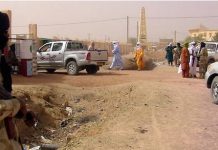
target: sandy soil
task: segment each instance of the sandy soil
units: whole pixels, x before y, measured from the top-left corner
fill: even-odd
[[[28,78],[20,76],[13,76],[15,95],[22,95],[26,96],[29,106],[37,111],[37,115],[39,119],[39,125],[34,129],[29,129],[21,125],[20,128],[23,141],[38,144],[41,135],[60,145],[60,149],[97,150],[126,150],[130,149],[153,150],[214,150],[218,149],[218,116],[218,111],[217,106],[211,103],[210,91],[206,88],[204,80],[196,79],[183,79],[177,72],[176,67],[171,67],[164,65],[158,65],[153,70],[145,71],[115,71],[101,69],[96,75],[88,75],[83,71],[77,76],[69,76],[63,71],[57,72],[53,74],[41,73],[37,76]],[[66,105],[72,108],[72,114],[68,117],[65,109]],[[31,135],[26,133],[27,130],[31,131]],[[65,125],[61,127],[64,119]]]

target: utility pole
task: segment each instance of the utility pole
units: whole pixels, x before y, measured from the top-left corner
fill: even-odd
[[[129,41],[129,17],[127,15],[127,44]]]
[[[136,39],[138,39],[135,41],[138,41],[139,38],[138,37],[139,32],[138,21],[137,22],[137,35]]]
[[[175,29],[174,34],[174,43],[178,42],[176,40],[176,34],[177,34]]]

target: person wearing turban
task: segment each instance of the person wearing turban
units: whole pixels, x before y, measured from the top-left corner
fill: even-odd
[[[123,68],[123,64],[120,50],[119,43],[118,41],[114,41],[112,42],[113,46],[113,51],[112,49],[113,56],[112,63],[110,67],[108,68],[111,69],[115,67],[119,67],[120,70],[124,69]]]
[[[181,58],[181,62],[182,76],[184,78],[188,78],[189,76],[189,63],[190,55],[189,57],[188,45],[190,44],[186,43],[185,43],[183,49],[182,47],[181,56],[180,60]]]
[[[180,43],[177,43],[177,47],[173,49],[174,56],[173,57],[175,65],[176,66],[178,67],[180,63],[179,61],[181,53],[182,47],[181,48]]]
[[[134,58],[136,62],[138,69],[139,70],[143,70],[144,68],[144,51],[140,43],[141,42],[137,42],[135,54]]]
[[[199,64],[199,71],[200,77],[199,78],[203,79],[205,76],[205,72],[206,74],[207,67],[208,53],[206,48],[205,47],[206,44],[203,42],[201,42],[200,45],[199,55],[200,59]]]
[[[189,65],[190,71],[189,69],[190,77],[196,78],[196,74],[197,62],[197,55],[198,51],[196,47],[196,42],[191,42],[189,45],[191,46],[188,48],[190,55],[190,60]]]
[[[166,52],[166,58],[168,61],[168,65],[174,66],[173,65],[173,52],[174,46],[173,48],[172,43],[168,43],[170,44],[165,48]]]

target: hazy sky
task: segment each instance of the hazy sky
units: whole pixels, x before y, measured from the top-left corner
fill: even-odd
[[[31,1],[27,2],[15,1],[10,1],[6,2],[0,1],[0,10],[8,9],[12,10],[12,33],[15,34],[28,33],[28,24],[33,23],[38,24],[38,37],[51,37],[55,36],[82,39],[88,39],[88,34],[92,40],[104,40],[109,38],[112,40],[126,41],[126,18],[127,16],[131,17],[129,21],[129,33],[130,37],[136,37],[136,23],[139,17],[141,7],[145,7],[147,19],[147,23],[148,41],[157,41],[161,38],[173,38],[174,31],[177,30],[177,39],[180,40],[188,35],[188,29],[197,27],[201,24],[213,29],[218,29],[218,6],[218,2],[196,1],[189,2],[185,1],[175,2],[177,1],[149,1],[83,1],[79,2],[75,1]],[[208,18],[174,19],[154,18],[157,17],[201,17],[203,16],[217,16],[217,17]],[[105,22],[96,22],[94,21],[105,20]],[[66,24],[64,25],[56,25],[58,24]],[[49,25],[47,26],[41,26],[43,25]]]

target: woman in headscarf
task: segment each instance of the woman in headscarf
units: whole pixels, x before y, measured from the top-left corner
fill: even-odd
[[[192,42],[191,41],[190,46],[188,49],[190,54],[190,60],[189,65],[190,69],[189,74],[190,72],[190,77],[196,78],[196,74],[197,62],[197,54],[198,52],[196,46],[196,42]]]
[[[203,42],[201,42],[200,45],[199,55],[200,59],[199,66],[199,71],[200,77],[198,77],[203,79],[205,75],[207,69],[207,65],[208,53],[206,48],[205,47],[206,44]]]
[[[144,68],[144,60],[143,62],[144,55],[144,51],[140,43],[141,42],[137,42],[137,46],[134,58],[136,62],[138,69],[139,70],[143,70]]]
[[[183,78],[188,78],[189,76],[189,61],[190,55],[189,57],[188,45],[190,44],[186,43],[185,42],[183,49],[182,47],[181,56],[181,61],[182,75]]]
[[[174,46],[173,48],[172,43],[168,43],[170,44],[165,48],[166,52],[166,59],[168,60],[168,64],[172,66],[173,66],[173,52]]]
[[[122,58],[120,53],[122,53],[120,51],[119,42],[115,41],[113,41],[113,51],[112,49],[113,56],[112,63],[109,69],[111,69],[115,67],[119,67],[120,71],[121,70],[123,69],[123,65]]]

